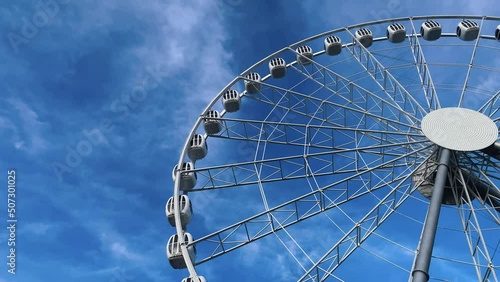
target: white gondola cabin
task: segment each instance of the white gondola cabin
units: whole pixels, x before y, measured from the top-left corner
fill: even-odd
[[[222,129],[222,125],[221,121],[216,118],[220,118],[220,114],[215,110],[211,110],[206,113],[206,114],[203,121],[204,125],[205,132],[209,135],[211,135],[219,133]]]
[[[394,24],[389,25],[386,32],[386,36],[388,40],[392,43],[399,43],[403,42],[406,38],[406,29],[402,24],[396,23],[392,23]]]
[[[428,20],[422,24],[420,30],[421,37],[428,41],[434,41],[440,38],[441,37],[442,29],[441,25],[436,21],[432,20]]]
[[[355,37],[360,44],[367,48],[371,46],[373,42],[373,36],[372,31],[366,28],[361,28],[355,32]]]
[[[197,181],[197,177],[196,172],[190,170],[194,169],[194,166],[192,162],[185,162],[182,164],[182,168],[180,174],[181,177],[180,182],[180,189],[184,191],[190,190],[195,187]],[[172,177],[175,183],[177,166],[176,164],[172,172]]]
[[[202,276],[195,276],[193,277],[184,278],[182,281],[183,282],[207,282],[207,280]]]
[[[496,40],[500,41],[500,26],[499,24],[496,28],[495,32],[495,36]]]
[[[286,64],[284,59],[280,58],[274,58],[269,61],[269,69],[270,73],[273,78],[281,78],[285,76],[286,72]]]
[[[227,113],[228,112],[235,112],[239,110],[241,105],[241,100],[239,95],[237,91],[231,89],[226,91],[223,95],[223,99],[222,100],[223,106]]]
[[[313,58],[313,52],[311,47],[309,46],[303,45],[305,46],[300,46],[296,49],[297,55],[296,54],[297,62],[302,65],[306,65],[311,63]]]
[[[191,219],[193,214],[192,205],[190,200],[187,195],[180,195],[179,197],[180,213],[181,225],[186,227],[189,223]],[[174,197],[170,197],[167,202],[165,209],[167,218],[171,226],[175,227],[175,216],[174,201]]]
[[[261,78],[259,74],[254,72],[248,74],[244,77],[246,78],[244,83],[245,85],[245,90],[248,92],[246,93],[253,94],[259,92],[261,89]]]
[[[456,31],[457,36],[461,39],[465,41],[470,41],[474,40],[478,37],[479,33],[479,27],[477,23],[471,20],[464,20],[458,24]]]
[[[342,42],[340,38],[336,36],[329,36],[324,39],[324,45],[325,53],[331,56],[337,55],[341,53],[342,49]]]
[[[174,234],[176,235],[172,235],[168,241],[166,248],[167,257],[171,265],[174,269],[181,269],[186,268],[186,264],[184,258],[182,254],[181,246],[178,234]],[[196,256],[196,249],[194,245],[188,247],[189,259],[194,263]],[[184,241],[186,244],[190,244],[194,241],[192,235],[186,232],[183,236],[184,236]]]
[[[206,138],[203,135],[199,134],[195,134],[191,139],[191,140],[187,149],[187,152],[188,156],[193,162],[197,160],[203,159],[207,154],[208,150],[208,146]]]

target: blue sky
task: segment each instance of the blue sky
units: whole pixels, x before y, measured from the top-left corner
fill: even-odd
[[[237,0],[159,1],[64,1],[44,0],[38,1],[3,1],[0,5],[0,55],[3,104],[0,108],[0,144],[2,173],[13,168],[17,170],[18,263],[16,276],[8,275],[4,262],[0,274],[0,282],[77,281],[123,282],[128,281],[181,281],[188,273],[171,269],[165,254],[165,244],[173,232],[164,215],[164,204],[172,194],[171,169],[177,163],[182,145],[197,117],[217,93],[238,74],[263,57],[289,44],[327,30],[362,22],[391,17],[432,14],[459,14],[500,15],[498,1],[370,1],[248,1]],[[268,246],[265,240],[232,257],[202,266],[203,274],[211,281],[227,281],[228,277],[238,277],[246,268],[246,281],[263,281],[271,277],[287,280],[281,274],[297,275],[288,267],[292,261]],[[210,211],[194,222],[223,226],[245,216],[245,211],[226,221]],[[7,252],[6,228],[0,228],[0,248],[2,256]],[[239,204],[227,200],[225,191],[217,195],[236,208]],[[84,152],[82,158],[75,157],[74,150]],[[237,264],[225,263],[231,260],[240,260]],[[26,22],[38,22],[38,28]],[[250,204],[246,213],[254,213]],[[6,218],[6,210],[1,211],[2,218]],[[0,197],[7,198],[3,188]]]

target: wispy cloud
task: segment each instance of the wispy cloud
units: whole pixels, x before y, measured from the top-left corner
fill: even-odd
[[[360,11],[355,3],[343,3],[336,6],[328,2],[312,5],[303,1],[286,4],[286,17],[262,10],[260,4],[251,4],[236,0],[151,1],[146,4],[131,0],[96,1],[66,1],[55,16],[15,53],[8,39],[0,42],[0,58],[6,67],[0,69],[0,76],[8,85],[4,94],[5,107],[0,108],[0,129],[8,165],[15,162],[22,177],[19,204],[23,208],[24,223],[20,229],[29,248],[19,250],[20,281],[141,281],[181,281],[188,272],[170,270],[165,253],[165,244],[174,231],[164,217],[163,207],[172,190],[170,173],[182,145],[197,117],[218,92],[247,65],[249,58],[266,56],[261,51],[275,46],[277,38],[265,32],[273,25],[265,19],[289,23],[292,14],[300,22],[308,22],[303,26],[292,24],[282,31],[290,38],[303,34],[311,35],[318,32],[356,22],[374,20],[385,14],[399,16],[410,12],[406,5],[389,10],[388,3],[376,3],[366,11]],[[204,193],[192,196],[197,224],[188,226],[190,231],[197,235],[229,224],[263,210],[258,190],[235,188],[239,191]],[[254,274],[262,278],[287,279],[298,274],[297,265],[272,236],[243,248],[241,253],[220,258],[224,262],[234,259],[254,271],[256,267],[270,271]],[[50,165],[54,161],[64,162],[67,156],[66,146],[75,149],[85,137],[82,132],[98,127],[104,118],[113,121],[114,129],[105,135],[106,140],[93,147],[93,153],[82,157],[82,163],[60,182],[55,181]],[[14,3],[0,8],[2,36],[22,28],[23,17],[32,18],[39,9],[35,4]],[[305,227],[326,227],[318,232],[296,230],[292,235],[315,259],[324,252],[315,250],[316,243],[309,238],[316,236],[333,240],[329,224],[319,217]],[[127,104],[135,87],[142,84],[149,68],[157,68],[163,77],[155,89],[150,91],[145,99],[133,105]],[[210,157],[222,162],[235,160],[222,156],[223,148],[210,139]],[[207,277],[220,277],[219,266],[215,261],[201,267]],[[115,101],[127,106],[128,114],[125,119],[111,107]],[[294,254],[301,255],[290,238],[280,234]],[[239,275],[240,263],[231,266],[232,275]],[[242,32],[258,24],[260,29],[248,33]],[[493,2],[484,1],[479,5],[483,9]],[[239,18],[254,8],[255,14]],[[51,271],[64,267],[64,272]],[[281,42],[279,48],[291,42]]]
[[[44,135],[48,127],[48,125],[40,120],[38,115],[34,109],[20,99],[6,99],[14,113],[13,117],[17,118],[21,122],[15,123],[6,117],[2,118],[1,124],[5,127],[13,131],[12,140],[13,144],[16,149],[24,150],[30,154],[43,152],[49,148],[49,142],[45,139]],[[15,124],[20,124],[20,128],[17,128]]]
[[[52,225],[40,222],[34,222],[32,223],[27,223],[24,227],[24,232],[30,233],[36,236],[46,235],[50,229],[51,232],[54,232],[55,225]]]
[[[124,241],[127,241],[122,238],[120,240],[117,234],[110,235],[112,234],[103,233],[100,236],[102,247],[104,251],[110,251],[115,258],[120,259],[126,259],[132,261],[139,262],[144,260],[144,257],[139,253],[131,251],[130,249]]]
[[[37,94],[23,91],[23,84],[14,79],[7,97],[10,112],[0,111],[0,125],[8,134],[11,146],[26,154],[51,155],[53,161],[64,162],[67,153],[64,148],[68,146],[75,149],[83,137],[82,132],[99,126],[99,122],[109,117],[114,123],[116,129],[104,136],[107,142],[93,146],[93,153],[82,157],[82,165],[78,166],[66,181],[49,189],[52,176],[24,175],[25,179],[41,181],[39,190],[33,188],[34,195],[48,200],[47,207],[41,214],[52,221],[29,221],[21,230],[27,234],[33,234],[47,242],[57,239],[62,246],[83,246],[80,267],[67,268],[66,278],[72,281],[111,281],[119,268],[134,269],[127,275],[135,277],[135,281],[180,281],[180,276],[174,279],[165,268],[169,266],[164,249],[169,236],[173,233],[161,211],[169,194],[161,187],[170,177],[160,178],[160,169],[149,167],[150,163],[174,163],[174,159],[146,160],[145,155],[156,156],[158,151],[179,148],[199,113],[233,75],[231,68],[232,53],[226,47],[228,36],[225,31],[224,15],[215,1],[168,1],[155,1],[145,5],[132,1],[110,1],[98,4],[96,0],[94,4],[71,2],[28,45],[24,46],[16,59],[8,58],[18,74],[24,74],[32,83],[32,87],[39,87]],[[129,106],[130,114],[123,120],[110,108],[115,99],[121,102],[143,79],[149,68],[157,68],[163,75],[162,83],[135,107]],[[102,165],[102,159],[113,162],[125,156],[129,165],[121,160],[121,166]],[[45,76],[40,65],[44,61],[52,66],[52,76]],[[27,265],[35,265],[36,251],[23,256]],[[48,257],[43,264],[47,269],[64,261]],[[85,238],[62,236],[67,232],[79,231]],[[45,159],[32,164],[36,167],[51,161]],[[33,56],[33,50],[44,53],[46,56]],[[38,278],[25,274],[29,281],[37,281]],[[28,64],[20,62],[26,57],[33,61]],[[161,192],[167,194],[163,199],[155,195]],[[104,51],[112,45],[113,52]],[[145,225],[159,228],[141,228]],[[29,15],[31,9],[22,10]],[[40,277],[50,277],[42,272]],[[69,250],[63,257],[75,251]],[[10,74],[0,72],[5,77]]]

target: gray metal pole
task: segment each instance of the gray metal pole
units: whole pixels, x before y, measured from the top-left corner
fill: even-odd
[[[423,229],[419,250],[416,258],[414,270],[412,272],[412,282],[425,282],[429,280],[429,274],[428,274],[433,248],[437,227],[444,191],[448,170],[448,166],[451,153],[449,149],[441,148],[440,158],[434,183],[434,187],[431,198],[429,208]]]

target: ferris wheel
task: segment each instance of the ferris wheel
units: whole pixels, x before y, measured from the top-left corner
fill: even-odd
[[[319,34],[290,45],[266,57],[239,75],[214,97],[193,126],[172,174],[174,190],[166,205],[166,216],[175,230],[168,241],[166,251],[171,266],[176,269],[187,269],[184,282],[207,282],[202,268],[207,265],[231,268],[241,277],[258,276],[266,264],[273,273],[263,274],[270,281],[476,281],[500,281],[500,145],[499,138],[500,112],[500,17],[470,16],[419,16],[376,21],[344,27]]]

